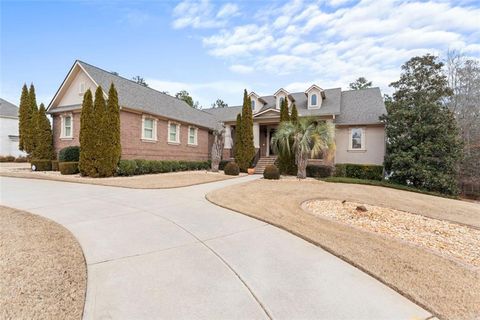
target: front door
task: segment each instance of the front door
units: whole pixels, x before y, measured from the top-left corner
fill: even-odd
[[[276,131],[276,128],[268,128],[267,131],[267,141],[268,151],[267,156],[277,155],[271,143],[271,140]]]

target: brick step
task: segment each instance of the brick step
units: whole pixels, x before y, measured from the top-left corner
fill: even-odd
[[[265,169],[268,165],[272,165],[275,163],[276,159],[276,157],[264,157],[259,159],[256,166],[255,167],[255,173],[258,174],[263,174],[263,173]]]

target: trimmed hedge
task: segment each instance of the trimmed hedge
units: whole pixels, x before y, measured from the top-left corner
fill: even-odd
[[[0,162],[13,162],[15,161],[15,157],[13,156],[0,156]]]
[[[19,163],[23,163],[28,162],[28,161],[27,157],[23,156],[20,156],[16,158],[15,161],[15,162]]]
[[[379,165],[371,165],[349,164],[335,164],[335,171],[334,176],[339,177],[345,177],[358,179],[375,180],[379,181],[383,179],[383,166]]]
[[[234,176],[239,175],[240,170],[238,165],[237,164],[237,163],[232,161],[232,162],[227,163],[224,168],[224,172],[226,175],[230,175]]]
[[[79,161],[80,153],[80,147],[78,146],[71,146],[63,148],[59,151],[59,155],[58,158],[59,162],[77,162]]]
[[[35,166],[35,171],[51,171],[52,169],[52,164],[51,160],[31,160],[31,167],[34,166]]]
[[[60,172],[62,175],[66,175],[77,174],[79,171],[78,162],[59,162],[59,168]]]
[[[274,165],[269,165],[267,166],[266,166],[263,173],[263,177],[266,179],[274,180],[278,180],[280,177],[280,173],[278,168]]]
[[[57,160],[53,160],[51,161],[52,163],[52,171],[59,171],[59,161]]]
[[[307,165],[306,171],[307,177],[320,178],[324,178],[332,176],[333,168],[332,166],[313,164],[310,165]]]
[[[127,176],[147,174],[174,172],[197,170],[208,170],[210,167],[210,161],[167,161],[149,160],[137,159],[135,160],[120,160],[117,169],[117,175],[122,176]]]

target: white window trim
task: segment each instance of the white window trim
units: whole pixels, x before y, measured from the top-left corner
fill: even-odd
[[[72,113],[66,113],[68,114],[63,114],[60,116],[61,120],[61,126],[60,139],[65,140],[72,140],[73,138],[74,121]],[[70,117],[71,118],[70,125],[70,131],[71,135],[70,136],[66,136],[65,133],[65,119],[66,117]]]
[[[349,128],[349,137],[348,135],[349,140],[348,147],[348,151],[356,152],[354,151],[362,152],[366,151],[366,128],[364,127],[353,127]],[[353,129],[360,129],[361,131],[361,143],[362,147],[360,148],[353,148],[352,133]]]
[[[153,117],[147,115],[143,115],[142,118],[142,119],[141,140],[147,142],[156,142],[157,140],[157,119]],[[145,120],[149,119],[147,120],[153,120],[153,127],[152,138],[147,137],[144,135],[145,131]]]
[[[198,144],[198,128],[193,126],[189,126],[188,129],[188,139],[187,144],[191,146],[197,146]],[[190,143],[190,129],[194,129],[194,142],[192,143]]]
[[[167,142],[170,144],[180,144],[180,140],[181,124],[176,122],[170,121],[168,121],[168,127],[167,138]],[[170,138],[170,130],[171,124],[175,124],[177,127],[176,141],[171,141]]]

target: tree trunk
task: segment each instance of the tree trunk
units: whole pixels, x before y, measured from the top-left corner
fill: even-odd
[[[218,172],[219,170],[219,163],[220,163],[223,151],[224,143],[224,134],[225,130],[223,128],[222,130],[213,132],[214,137],[214,141],[212,146],[211,157],[211,171],[214,172]]]
[[[305,179],[306,177],[306,169],[308,161],[308,155],[302,154],[297,154],[297,168],[298,166],[297,174],[297,178],[301,179]]]

